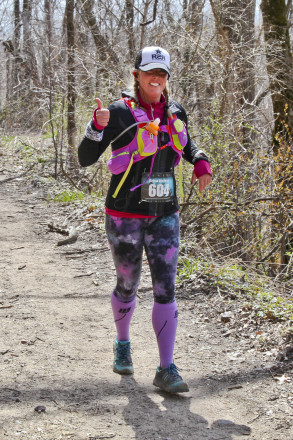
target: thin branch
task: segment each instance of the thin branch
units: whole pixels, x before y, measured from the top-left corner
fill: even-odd
[[[140,26],[145,26],[155,21],[156,17],[157,10],[157,6],[158,0],[155,0],[153,10],[153,16],[152,20],[150,20],[146,22],[140,23]]]
[[[185,228],[191,224],[194,223],[207,214],[211,211],[217,209],[214,202],[214,204],[212,205],[204,211],[198,215],[194,218],[187,222],[188,223],[181,224],[181,228]]]
[[[38,163],[34,163],[29,169],[22,173],[16,176],[7,178],[3,180],[0,181],[0,184],[3,184],[16,179],[23,177],[31,171],[37,164]]]
[[[247,206],[254,203],[272,201],[281,201],[285,199],[289,199],[293,197],[293,193],[289,193],[281,196],[263,197],[255,199],[241,203],[231,202],[225,202],[225,204],[221,205],[217,205],[216,209],[231,209],[231,207],[235,205],[235,206],[240,207]],[[184,202],[179,204],[181,206],[187,206],[198,205],[198,202]]]
[[[292,229],[293,225],[293,220],[286,229],[285,231],[279,239],[276,244],[270,252],[257,263],[258,264],[262,263],[268,259],[278,248],[288,233],[288,230]]]

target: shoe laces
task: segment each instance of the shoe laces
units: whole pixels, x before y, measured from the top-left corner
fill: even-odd
[[[180,377],[179,371],[182,371],[182,369],[180,369],[173,363],[171,363],[168,368],[168,370],[169,374],[170,374],[176,378],[182,380],[181,375]]]
[[[131,362],[131,351],[130,344],[119,344],[119,341],[117,345],[116,344],[116,349],[117,359],[120,361],[126,361]]]

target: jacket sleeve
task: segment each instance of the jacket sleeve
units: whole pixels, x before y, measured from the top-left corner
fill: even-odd
[[[188,133],[189,140],[186,146],[184,147],[183,152],[183,158],[189,162],[189,163],[194,164],[201,160],[205,160],[205,161],[209,162],[209,158],[208,157],[204,151],[199,149],[198,148],[194,142],[190,139],[189,135]]]
[[[87,124],[85,135],[80,144],[78,148],[78,159],[81,166],[84,167],[91,165],[96,162],[104,151],[105,151],[106,147],[102,141],[103,137],[103,131],[99,131],[93,126],[93,122],[91,121]]]
[[[117,102],[112,104],[108,107],[110,111],[110,118],[109,122],[107,126],[104,130],[98,130],[95,126],[92,120],[88,123],[86,129],[84,137],[81,142],[78,148],[78,159],[81,166],[84,167],[90,166],[96,162],[104,152],[110,144],[111,142],[119,132],[118,113],[121,106]]]
[[[180,104],[176,103],[176,106],[180,109],[180,113],[178,113],[178,117],[183,120],[186,124],[188,136],[188,141],[186,145],[183,150],[183,154],[182,157],[187,161],[192,164],[194,164],[201,160],[205,160],[205,161],[209,162],[209,159],[205,152],[199,149],[194,142],[190,137],[188,130],[188,122],[186,113],[184,109]]]

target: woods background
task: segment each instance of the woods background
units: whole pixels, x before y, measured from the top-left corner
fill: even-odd
[[[185,248],[192,257],[202,253],[208,261],[232,258],[244,266],[253,265],[254,269],[280,280],[291,280],[293,275],[293,201],[292,148],[293,104],[292,41],[292,0],[102,0],[0,0],[0,57],[1,61],[0,98],[0,116],[2,144],[9,135],[30,136],[32,140],[39,133],[44,141],[38,161],[51,163],[51,178],[67,178],[75,190],[92,192],[101,198],[106,194],[108,180],[107,153],[95,166],[81,170],[77,162],[76,149],[95,106],[95,97],[99,96],[105,106],[120,96],[130,83],[135,55],[140,48],[147,45],[159,45],[171,52],[172,72],[169,84],[172,98],[179,101],[185,107],[189,117],[189,129],[199,148],[205,150],[210,158],[214,175],[210,189],[201,198],[190,184],[191,166],[184,163],[184,198],[181,202],[182,236],[189,245]],[[52,148],[48,149],[46,139],[51,139]]]

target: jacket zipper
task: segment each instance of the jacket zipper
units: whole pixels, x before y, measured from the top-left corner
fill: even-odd
[[[153,122],[154,120],[154,115],[152,105],[150,105],[152,117]]]

